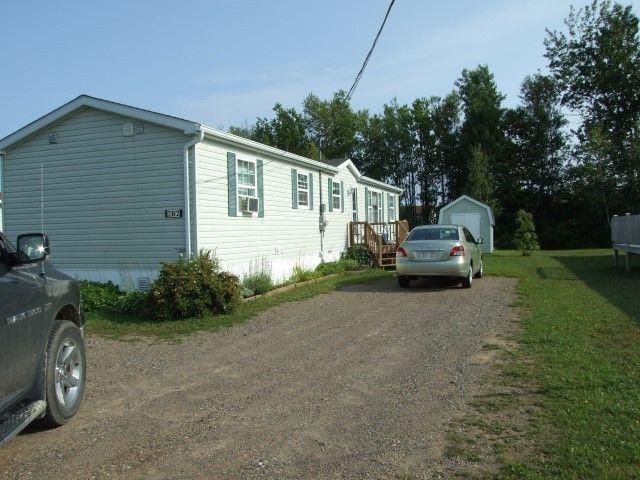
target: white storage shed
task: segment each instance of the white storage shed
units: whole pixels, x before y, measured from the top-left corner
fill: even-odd
[[[493,229],[495,224],[494,216],[491,207],[481,202],[466,195],[462,195],[450,203],[442,207],[439,214],[439,224],[453,224],[466,226],[476,239],[480,238],[484,239],[483,250],[486,253],[492,253],[494,249]]]

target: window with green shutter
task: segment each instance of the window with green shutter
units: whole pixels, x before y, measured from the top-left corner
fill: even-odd
[[[332,182],[331,199],[331,210],[335,210],[342,211],[341,193],[342,189],[341,187],[341,183],[337,182]]]
[[[229,216],[238,216],[239,213],[250,216],[257,214],[258,217],[264,217],[264,202],[263,161],[258,159],[250,159],[238,157],[234,152],[228,152],[227,157],[228,189],[228,212]]]

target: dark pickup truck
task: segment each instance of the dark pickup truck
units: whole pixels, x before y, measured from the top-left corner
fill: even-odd
[[[75,280],[56,270],[48,259],[50,252],[48,237],[42,233],[19,235],[16,250],[0,231],[0,445],[6,443],[36,418],[43,424],[49,426],[58,426],[67,422],[78,410],[84,390],[86,361],[83,334],[84,318],[78,284]]]

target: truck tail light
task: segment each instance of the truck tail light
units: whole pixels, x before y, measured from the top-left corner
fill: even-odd
[[[454,246],[451,251],[450,254],[450,256],[465,256],[464,248],[465,247],[461,245],[459,246]]]
[[[407,253],[405,249],[401,246],[397,248],[396,253],[396,257],[407,257]]]

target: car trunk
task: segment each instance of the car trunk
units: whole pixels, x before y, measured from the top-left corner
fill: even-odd
[[[417,240],[413,241],[405,241],[402,246],[406,250],[408,259],[414,261],[442,261],[450,259],[450,253],[453,247],[460,245],[460,241],[450,240]]]

